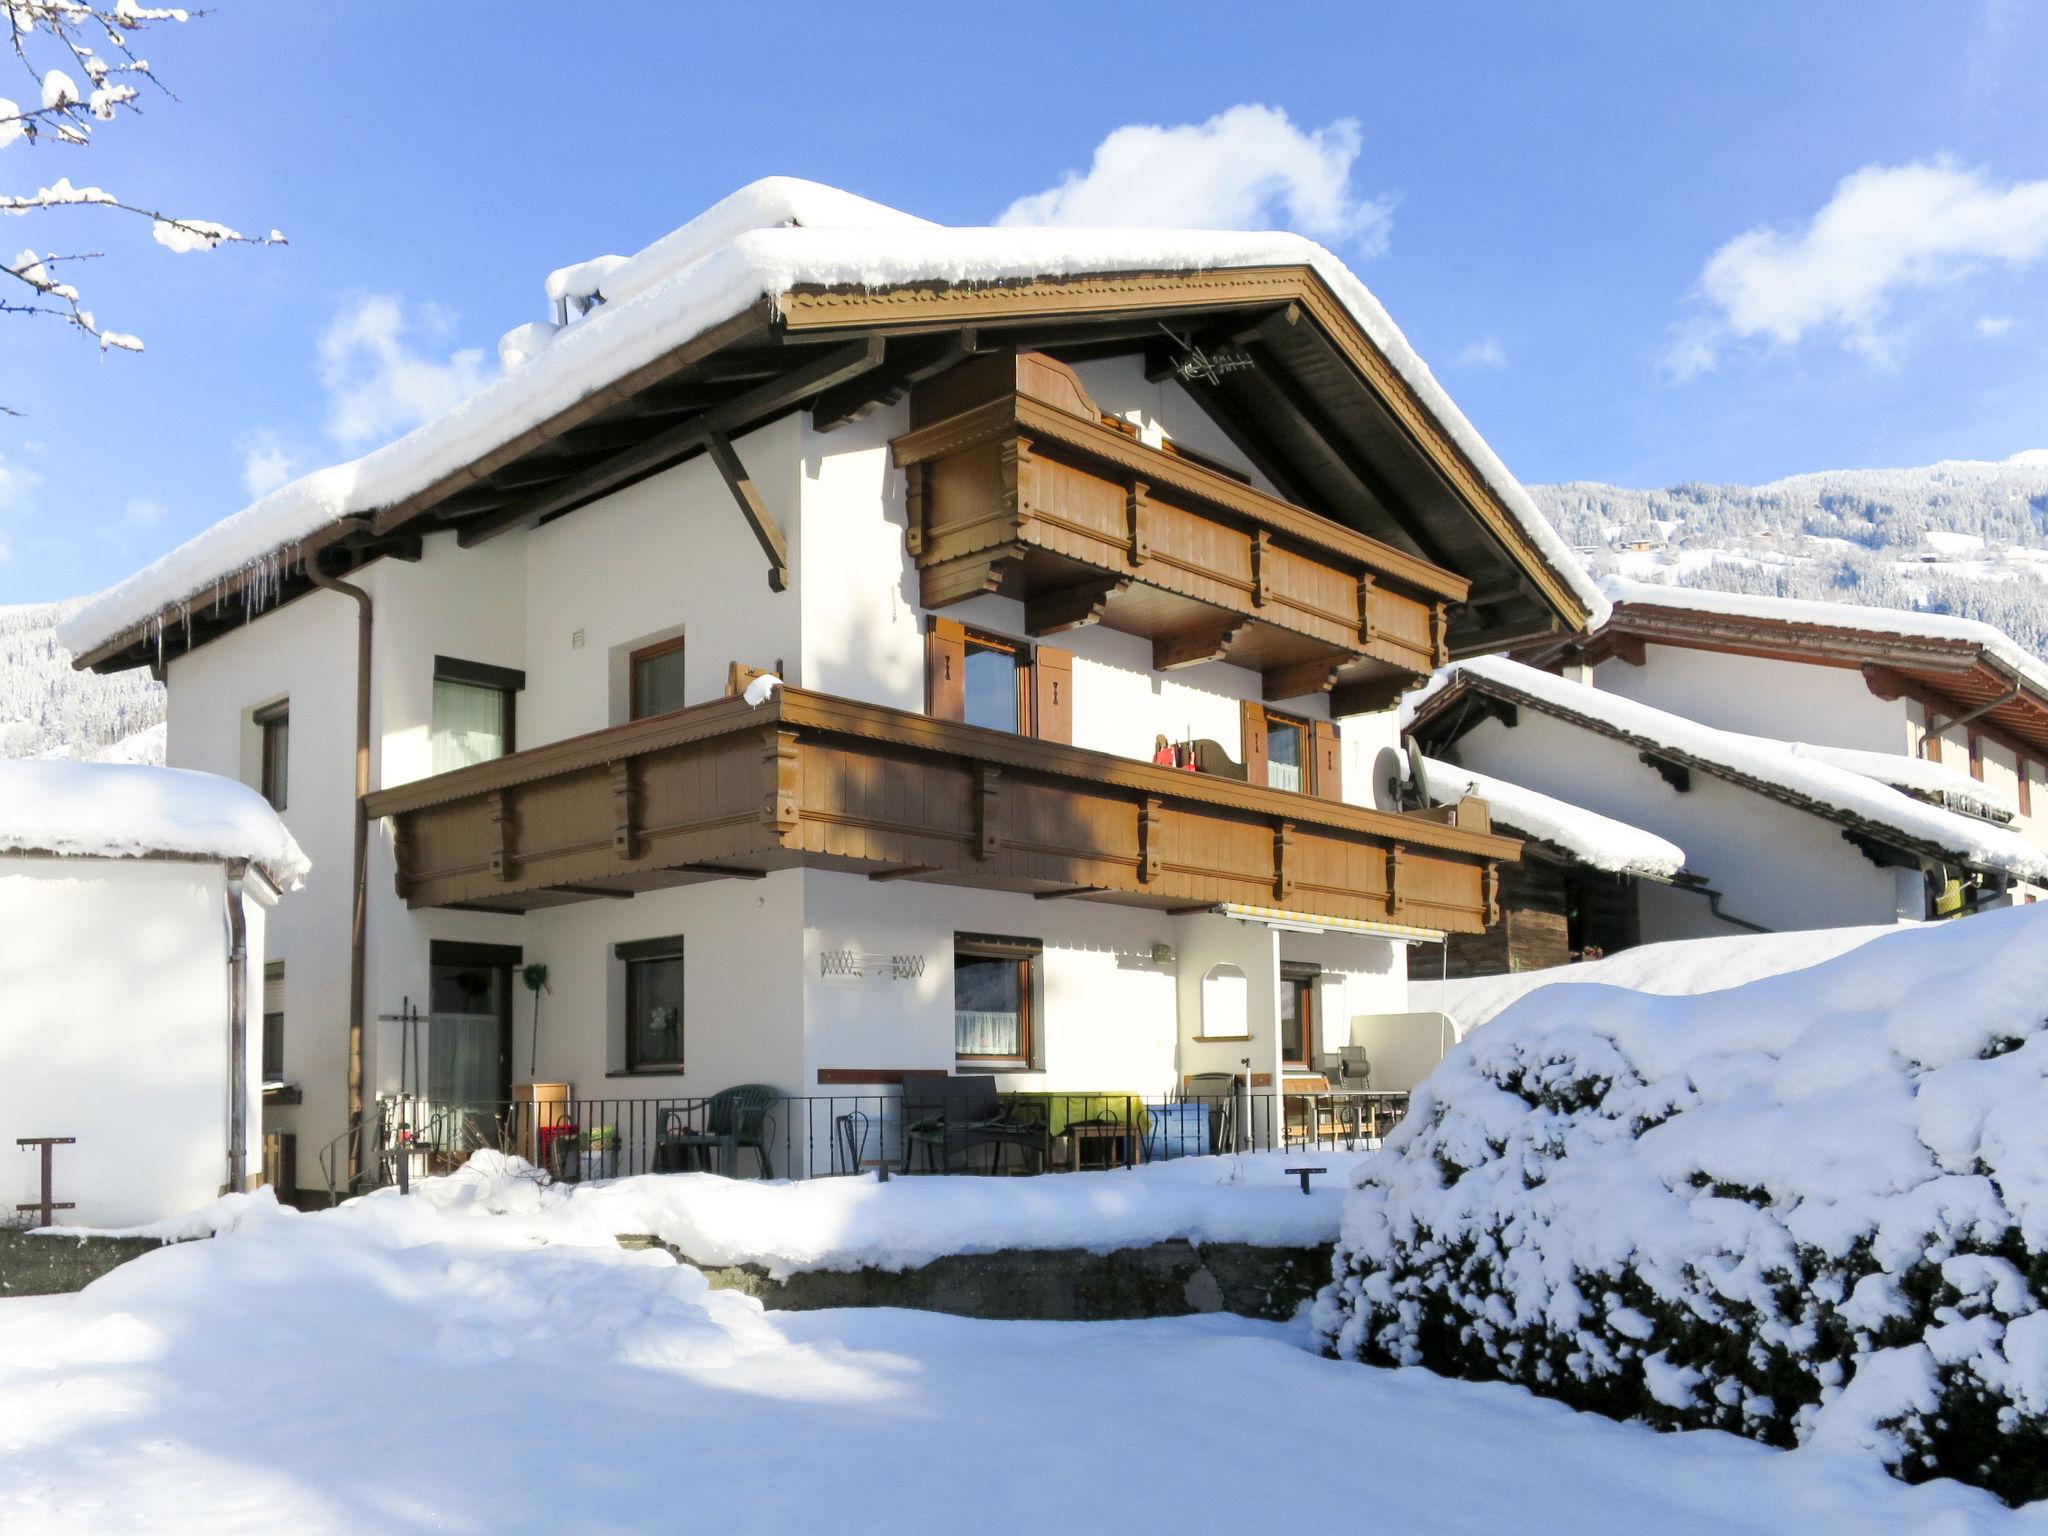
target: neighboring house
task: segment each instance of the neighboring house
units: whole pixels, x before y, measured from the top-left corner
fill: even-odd
[[[14,1147],[18,1138],[65,1138],[50,1154],[58,1223],[126,1227],[169,1217],[256,1181],[262,1170],[257,1104],[265,1044],[258,1014],[268,908],[308,871],[306,859],[272,810],[250,788],[214,776],[146,766],[0,761],[0,1168],[0,1220],[21,1219],[17,1208],[40,1199],[41,1153]]]
[[[1939,766],[1850,749],[1812,747],[1721,728],[1501,656],[1453,664],[1412,706],[1411,730],[1426,752],[1482,774],[1511,775],[1514,783],[1651,833],[1685,851],[1683,867],[1669,883],[1637,883],[1631,920],[1639,943],[1743,931],[1828,928],[1926,919],[2010,899],[2016,888],[2048,879],[2048,853],[2001,820],[1948,808],[1972,783],[1952,774],[1933,792]],[[1915,780],[1913,794],[1886,780]]]
[[[1490,832],[1483,805],[1417,816],[1381,802],[1397,744],[1392,704],[1449,659],[1584,631],[1600,593],[1355,278],[1317,245],[1286,235],[942,228],[807,182],[751,186],[633,258],[589,261],[549,280],[558,319],[506,337],[507,374],[458,410],[362,460],[287,486],[103,596],[64,632],[84,667],[154,666],[169,683],[169,759],[264,785],[323,873],[276,925],[284,1076],[303,1096],[270,1117],[299,1136],[301,1178],[375,1096],[421,1087],[444,1099],[501,1099],[526,1080],[568,1083],[577,1095],[676,1099],[757,1081],[796,1095],[877,1094],[922,1073],[1001,1071],[1015,1087],[1166,1094],[1195,1072],[1240,1070],[1266,1090],[1408,1012],[1403,945],[1484,929],[1516,841]],[[545,994],[517,985],[531,964],[547,966]]]
[[[1542,969],[1603,956],[1641,943],[1639,917],[1643,884],[1671,885],[1686,865],[1684,849],[1654,833],[1470,768],[1424,759],[1422,795],[1432,804],[1454,806],[1469,795],[1486,801],[1494,829],[1524,839],[1522,860],[1502,867],[1499,896],[1500,921],[1479,933],[1449,935],[1443,955],[1417,954],[1417,975],[1427,975],[1434,959],[1439,976],[1458,978]]]
[[[1959,806],[2005,819],[2038,846],[2048,849],[2048,820],[2035,809],[2048,766],[2048,665],[1991,625],[1946,616],[1862,606],[1720,593],[1612,579],[1604,583],[1613,612],[1593,633],[1518,652],[1518,659],[1589,682],[1597,688],[1731,731],[1942,765],[1953,773],[1922,774],[1914,766],[1867,759],[1856,766],[1912,792],[1961,797]]]

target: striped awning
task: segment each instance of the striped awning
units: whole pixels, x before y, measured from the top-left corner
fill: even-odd
[[[1371,919],[1357,919],[1239,903],[1221,903],[1214,909],[1218,914],[1240,920],[1293,929],[1308,929],[1369,934],[1392,939],[1416,942],[1444,942],[1446,935],[1442,930]]]

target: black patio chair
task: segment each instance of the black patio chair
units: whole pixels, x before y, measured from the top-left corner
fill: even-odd
[[[925,1172],[937,1173],[967,1167],[976,1149],[991,1146],[991,1172],[1003,1173],[1012,1153],[1022,1154],[1029,1172],[1029,1156],[1037,1154],[1040,1171],[1050,1166],[1050,1140],[1044,1119],[1007,1111],[990,1075],[906,1080],[902,1094],[907,1171],[918,1172],[917,1157],[922,1152]]]
[[[775,1177],[766,1132],[768,1110],[783,1097],[779,1090],[764,1085],[750,1084],[725,1089],[696,1105],[665,1111],[662,1132],[655,1150],[654,1169],[658,1172],[677,1172],[708,1159],[713,1165],[709,1171],[737,1178],[741,1148],[750,1148],[757,1154],[760,1178]],[[701,1108],[701,1125],[694,1123]]]
[[[1188,1075],[1182,1097],[1184,1102],[1201,1102],[1209,1105],[1209,1150],[1213,1153],[1236,1151],[1237,1132],[1238,1076],[1229,1072],[1209,1072]]]

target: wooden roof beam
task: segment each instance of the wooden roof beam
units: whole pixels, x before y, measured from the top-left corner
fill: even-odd
[[[768,584],[773,592],[786,592],[789,582],[789,563],[786,543],[778,525],[766,508],[755,485],[729,440],[723,433],[712,433],[706,441],[706,449],[769,561]]]
[[[506,532],[525,528],[668,467],[706,449],[712,436],[728,436],[787,410],[810,397],[882,364],[885,344],[878,334],[832,351],[674,427],[662,431],[496,513],[485,515],[461,530],[457,540],[464,547],[472,547]]]
[[[811,409],[813,429],[826,433],[859,420],[878,409],[898,403],[914,385],[951,368],[982,349],[977,328],[967,327],[949,336],[900,339],[887,349],[887,360],[878,367],[819,394]]]

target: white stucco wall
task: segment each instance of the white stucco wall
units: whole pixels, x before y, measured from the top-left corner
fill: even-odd
[[[1898,892],[1891,870],[1878,868],[1840,836],[1840,825],[1694,770],[1689,792],[1676,791],[1629,746],[1523,708],[1512,731],[1492,718],[1459,740],[1458,761],[1666,837],[1687,851],[1687,872],[1701,875],[1724,894],[1724,909],[1733,915],[1778,930],[1889,923],[1898,915]],[[1703,898],[1645,885],[1642,910],[1644,942],[1733,931],[1713,922]]]
[[[1910,750],[1906,702],[1881,700],[1871,693],[1859,670],[1785,661],[1658,644],[1646,644],[1642,667],[1611,658],[1593,670],[1595,687],[1717,727],[1793,741],[1894,753]]]
[[[0,1133],[7,1155],[0,1159],[0,1210],[38,1198],[39,1156],[13,1146],[16,1137],[54,1135],[77,1139],[54,1152],[54,1195],[77,1206],[55,1218],[66,1225],[129,1226],[177,1215],[216,1197],[227,1180],[229,989],[225,875],[219,865],[177,861],[25,858],[0,856]],[[252,895],[244,900],[251,979],[247,1071],[248,1172],[260,1175],[262,1160],[257,1104],[265,909]]]

